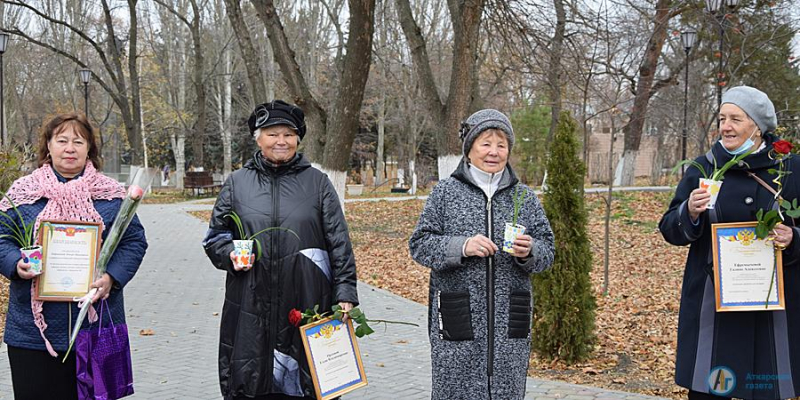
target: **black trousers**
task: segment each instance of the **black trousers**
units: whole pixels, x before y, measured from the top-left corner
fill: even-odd
[[[47,351],[32,350],[8,346],[8,356],[10,365],[14,395],[14,400],[39,400],[43,399],[64,400],[78,400],[77,387],[75,351],[71,352],[64,363],[62,363],[63,357],[52,357]]]

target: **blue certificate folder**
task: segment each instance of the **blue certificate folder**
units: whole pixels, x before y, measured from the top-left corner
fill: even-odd
[[[333,319],[326,319],[312,326],[302,328],[303,341],[305,346],[310,368],[317,391],[317,397],[322,400],[336,397],[349,392],[367,384],[366,378],[360,356],[360,352],[355,337],[351,321],[344,323],[341,321]],[[333,388],[328,388],[323,391],[319,382],[319,375],[315,368],[317,364],[315,357],[323,357],[327,355],[317,355],[310,351],[311,346],[308,344],[310,340],[325,338],[329,338],[334,334],[343,330],[346,332],[346,336],[349,340],[349,351],[343,356],[348,358],[347,362],[358,369],[358,377],[350,381]]]
[[[771,296],[768,302],[765,289],[763,299],[758,299],[746,301],[738,301],[725,293],[723,289],[726,275],[731,269],[723,269],[723,255],[721,250],[723,242],[738,242],[744,249],[750,246],[754,249],[764,249],[763,239],[755,238],[755,230],[756,222],[745,223],[713,224],[713,230],[714,238],[713,247],[715,288],[717,304],[717,311],[751,311],[784,309],[781,256],[781,251],[772,251],[774,255],[772,266],[773,272],[770,293],[777,293],[777,296]],[[729,254],[724,262],[728,264],[724,267],[730,267],[730,263],[739,261]]]

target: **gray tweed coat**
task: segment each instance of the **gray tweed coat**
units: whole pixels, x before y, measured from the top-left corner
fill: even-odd
[[[415,261],[430,268],[429,317],[429,334],[432,350],[432,399],[509,400],[524,398],[526,375],[529,362],[532,295],[530,274],[547,270],[553,261],[554,237],[544,212],[532,190],[518,181],[512,170],[507,167],[490,202],[473,180],[464,160],[449,178],[436,185],[428,199],[418,223],[409,241],[411,254]],[[513,195],[515,186],[527,193],[517,222],[527,227],[526,233],[535,238],[531,257],[520,259],[502,251],[504,224],[511,221],[513,213]],[[462,257],[462,247],[467,238],[480,233],[492,239],[502,249],[490,258]]]

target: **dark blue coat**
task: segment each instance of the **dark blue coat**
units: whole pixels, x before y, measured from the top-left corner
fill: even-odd
[[[47,351],[38,329],[34,324],[32,315],[30,289],[32,281],[19,278],[16,273],[16,265],[20,258],[19,246],[9,238],[0,239],[0,273],[10,280],[10,291],[4,338],[5,343],[11,346],[29,349]],[[107,301],[114,323],[125,322],[123,294],[122,290],[138,270],[148,246],[145,237],[144,228],[135,216],[107,265],[107,272],[115,281]],[[70,326],[74,326],[79,310],[75,302],[44,302],[43,315],[48,326],[44,333],[55,350],[60,353],[68,348]],[[105,226],[102,237],[105,239],[121,205],[122,199],[93,201],[94,206],[103,219]],[[31,204],[18,207],[26,223],[33,223],[38,215],[44,208],[48,200],[43,198]],[[10,233],[7,227],[0,225],[0,235]],[[107,314],[104,314],[103,324],[107,326]],[[72,321],[69,320],[69,306],[71,310]],[[8,214],[17,218],[13,210]],[[66,181],[59,176],[60,181]]]
[[[772,135],[765,135],[766,149],[745,158],[747,166],[735,167],[727,172],[714,210],[709,210],[701,214],[697,224],[692,223],[688,214],[687,201],[692,190],[698,187],[698,179],[703,176],[694,167],[688,168],[677,189],[669,208],[660,221],[659,228],[665,239],[671,244],[690,247],[685,269],[681,295],[675,380],[678,385],[700,392],[709,392],[709,375],[715,367],[728,367],[736,377],[735,388],[727,396],[748,399],[767,399],[788,398],[800,395],[800,262],[800,230],[793,226],[794,236],[790,246],[783,253],[786,311],[716,312],[711,253],[711,211],[717,223],[755,221],[758,209],[770,210],[774,205],[773,194],[746,173],[751,171],[775,188],[774,176],[767,172],[778,163],[769,157],[768,152],[776,138]],[[782,197],[790,201],[800,197],[800,159],[795,155],[784,163],[793,173],[784,179]],[[715,158],[720,166],[732,158],[717,142],[712,149]],[[704,155],[695,159],[710,172],[714,167]],[[786,225],[796,226],[798,222],[788,219]]]

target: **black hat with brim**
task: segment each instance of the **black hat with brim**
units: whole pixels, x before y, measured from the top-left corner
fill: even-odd
[[[251,134],[255,132],[257,128],[262,128],[279,125],[285,125],[296,131],[301,141],[306,132],[306,128],[304,120],[304,112],[298,107],[280,100],[274,100],[274,101],[258,105],[248,119],[248,124]]]

